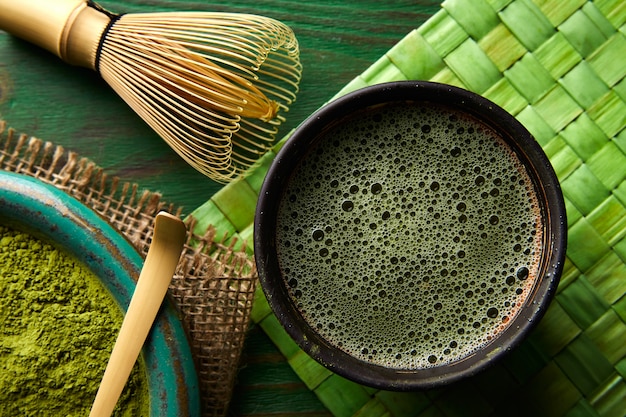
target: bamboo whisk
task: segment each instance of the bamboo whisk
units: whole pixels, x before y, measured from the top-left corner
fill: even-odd
[[[93,69],[186,161],[200,172],[219,182],[226,182],[240,174],[270,148],[286,111],[295,99],[301,75],[298,44],[292,30],[281,22],[263,16],[230,13],[183,12],[142,13],[115,15],[89,0],[0,0],[0,28],[51,51],[68,63]]]

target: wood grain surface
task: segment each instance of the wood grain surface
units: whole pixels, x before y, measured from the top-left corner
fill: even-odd
[[[61,145],[91,159],[110,173],[154,191],[160,191],[166,201],[182,205],[187,213],[204,202],[221,187],[189,167],[94,73],[89,70],[69,66],[53,55],[0,31],[0,118],[17,130]],[[348,82],[365,69],[412,29],[416,28],[439,8],[439,0],[418,0],[345,2],[334,0],[310,2],[271,0],[252,1],[246,0],[217,2],[213,1],[159,0],[102,0],[101,5],[114,12],[146,12],[188,10],[253,13],[276,18],[291,26],[299,40],[304,73],[299,96],[277,138],[282,137],[328,100]]]

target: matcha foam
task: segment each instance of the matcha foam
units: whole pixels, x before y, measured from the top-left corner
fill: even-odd
[[[432,104],[401,103],[369,109],[327,131],[297,167],[280,202],[276,231],[279,264],[291,298],[307,322],[325,339],[338,348],[364,361],[395,369],[418,369],[441,366],[461,360],[490,342],[511,323],[533,289],[540,262],[543,231],[540,206],[530,178],[519,158],[490,127],[452,110]]]

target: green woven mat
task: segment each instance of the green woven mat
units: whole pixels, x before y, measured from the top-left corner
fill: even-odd
[[[303,381],[335,416],[487,416],[491,415],[558,416],[626,416],[626,174],[626,3],[622,0],[600,0],[592,2],[577,0],[447,0],[436,15],[408,35],[337,95],[384,81],[415,79],[439,81],[463,87],[485,96],[514,114],[535,136],[551,160],[561,182],[568,212],[569,244],[566,263],[558,294],[538,327],[522,345],[496,367],[462,384],[421,393],[393,393],[360,386],[326,370],[301,351],[282,329],[259,290],[253,309],[253,320],[265,330]],[[202,229],[210,222],[225,233],[251,241],[254,212],[260,186],[275,153],[269,153],[245,179],[230,184],[194,212]]]

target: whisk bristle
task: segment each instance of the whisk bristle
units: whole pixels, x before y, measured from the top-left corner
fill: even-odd
[[[284,114],[295,99],[302,71],[297,40],[292,30],[281,22],[264,16],[232,13],[178,12],[144,13],[117,15],[104,9],[92,0],[0,0],[0,29],[8,31],[48,50],[69,63],[93,69],[183,158],[198,171],[219,182],[226,182],[241,174],[272,146],[279,127],[285,120]]]
[[[280,22],[266,17],[246,14],[181,12],[177,13],[132,14],[121,16],[110,28],[103,40],[98,65],[101,76],[179,155],[200,172],[219,182],[226,182],[242,173],[272,146],[280,124],[285,120],[283,114],[295,100],[302,69],[299,59],[298,43],[291,29]]]

